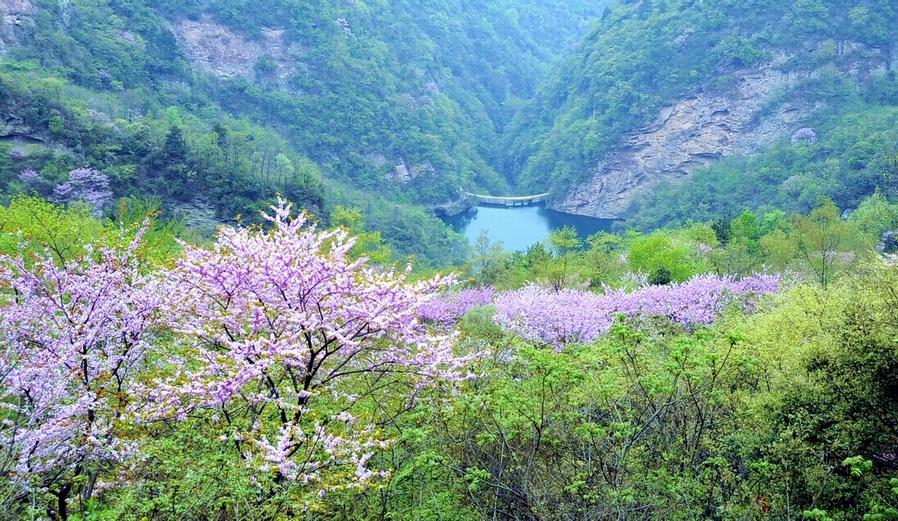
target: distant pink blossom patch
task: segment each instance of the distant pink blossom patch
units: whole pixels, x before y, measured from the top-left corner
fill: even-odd
[[[811,128],[804,127],[799,129],[792,135],[791,140],[792,144],[804,143],[808,143],[812,144],[817,142],[817,135],[815,131]]]
[[[497,313],[495,319],[500,326],[529,340],[546,343],[560,350],[565,344],[591,342],[605,334],[610,328],[617,314],[630,317],[649,316],[661,316],[687,327],[711,325],[727,306],[742,299],[744,306],[751,306],[749,297],[776,292],[780,284],[780,277],[768,275],[755,275],[740,279],[730,277],[700,276],[685,283],[661,286],[648,286],[629,293],[622,290],[611,290],[603,294],[574,290],[553,291],[549,288],[532,286],[500,295],[495,302]]]
[[[94,215],[101,215],[104,209],[111,199],[113,195],[109,187],[109,178],[105,174],[90,168],[79,168],[69,172],[67,181],[54,188],[52,199],[56,202],[64,204],[80,201],[92,206]]]
[[[28,169],[19,173],[18,178],[21,182],[28,186],[32,185],[37,182],[40,178],[40,174],[34,170]]]
[[[491,287],[472,288],[454,292],[438,294],[419,306],[419,316],[425,320],[446,325],[451,325],[455,323],[472,309],[492,303],[496,293],[495,289]]]

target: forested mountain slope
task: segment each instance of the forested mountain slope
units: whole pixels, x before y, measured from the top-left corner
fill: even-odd
[[[93,168],[108,176],[114,195],[155,195],[200,223],[252,214],[277,191],[326,216],[328,204],[342,203],[369,208],[369,226],[398,232],[386,235],[401,251],[437,257],[459,249],[444,227],[408,204],[431,204],[452,198],[460,187],[503,191],[507,184],[499,172],[499,134],[550,63],[575,44],[607,1],[358,2],[275,0],[258,9],[258,2],[231,0],[150,1],[138,0],[0,0],[3,24],[0,30],[0,189],[4,195],[24,190],[50,196],[74,168]],[[444,246],[436,252],[422,251],[427,245],[409,238],[429,235]],[[18,179],[22,170],[34,170],[39,176]]]
[[[600,12],[601,0],[0,0],[0,520],[440,521],[897,521],[898,511],[898,88],[895,80],[898,0],[632,0]],[[434,214],[461,189],[499,192],[549,189],[556,209],[626,219],[619,230],[557,227],[541,208],[496,209],[526,233],[555,228],[525,251],[507,252],[486,233],[469,246]]]
[[[314,2],[277,0],[258,10],[253,2],[233,0],[148,1],[144,0],[0,0],[0,190],[5,196],[24,191],[64,201],[55,189],[69,190],[69,172],[92,168],[107,178],[110,196],[158,197],[170,215],[184,215],[191,224],[208,227],[237,216],[256,216],[278,191],[326,219],[337,204],[362,208],[369,229],[381,230],[397,251],[434,263],[452,263],[464,256],[464,244],[425,209],[454,198],[461,188],[497,193],[551,190],[555,209],[598,217],[627,218],[630,225],[645,228],[693,219],[711,219],[765,206],[807,212],[821,195],[848,209],[875,190],[892,191],[896,146],[889,115],[898,99],[894,70],[898,47],[898,6],[887,0],[824,1],[619,2],[608,9],[606,0],[462,2]]]
[[[631,222],[646,227],[693,218],[703,219],[768,203],[806,212],[820,195],[832,196],[841,207],[856,205],[860,197],[878,188],[888,189],[888,156],[896,151],[887,114],[898,101],[894,69],[898,46],[898,4],[887,0],[800,0],[781,2],[765,0],[701,2],[678,0],[666,2],[635,1],[616,4],[579,47],[540,88],[533,102],[518,114],[507,137],[509,153],[506,171],[517,174],[522,191],[552,189],[556,209],[600,217],[632,217]],[[718,164],[719,159],[762,155],[748,167],[736,160]]]

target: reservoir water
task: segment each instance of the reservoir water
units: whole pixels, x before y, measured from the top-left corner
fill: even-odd
[[[457,231],[466,236],[472,245],[484,230],[493,242],[501,242],[505,249],[511,251],[521,251],[548,238],[552,231],[567,226],[575,228],[582,239],[601,231],[610,231],[614,221],[561,213],[551,210],[541,206],[498,207],[482,206],[464,214],[444,220]]]

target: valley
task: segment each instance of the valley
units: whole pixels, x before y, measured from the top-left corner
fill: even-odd
[[[0,0],[0,521],[894,521],[898,518],[898,0]]]

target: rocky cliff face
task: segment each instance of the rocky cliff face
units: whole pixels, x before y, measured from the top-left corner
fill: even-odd
[[[33,25],[32,16],[35,11],[35,7],[31,0],[0,0],[0,55],[4,54],[9,48],[18,45],[23,35],[27,33]]]
[[[734,79],[726,89],[695,92],[662,109],[652,124],[628,136],[622,146],[597,164],[590,180],[572,189],[552,202],[551,207],[559,211],[601,218],[616,219],[623,218],[634,201],[660,181],[683,178],[699,167],[726,156],[751,153],[791,135],[822,105],[812,100],[804,100],[799,96],[783,96],[790,90],[819,74],[820,70],[790,71],[787,56],[781,55],[759,67],[737,70],[731,75]],[[855,79],[878,69],[891,69],[893,52],[856,48],[844,43],[839,52],[854,52],[858,58],[850,62],[847,70]]]
[[[204,18],[197,20],[183,20],[176,24],[175,32],[187,56],[193,64],[219,78],[225,79],[242,78],[253,80],[257,74],[261,63],[266,62],[272,73],[280,81],[286,80],[302,66],[301,59],[305,51],[301,46],[287,42],[282,28],[268,28],[263,31],[262,38],[255,40],[250,39],[208,19]]]
[[[35,8],[33,2],[30,0],[0,0],[0,10],[7,16],[14,16],[29,15],[33,14]]]

